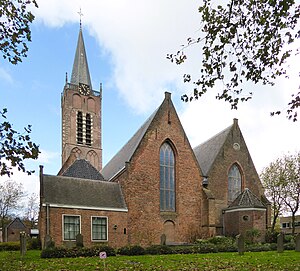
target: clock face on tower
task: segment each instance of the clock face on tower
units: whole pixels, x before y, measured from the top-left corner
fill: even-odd
[[[84,83],[79,83],[79,93],[83,95],[89,95],[90,93],[90,89],[89,85],[83,84]]]

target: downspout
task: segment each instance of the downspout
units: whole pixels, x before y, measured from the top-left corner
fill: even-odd
[[[49,208],[49,204],[46,204],[46,234],[49,235],[50,235],[50,221],[49,212],[50,214]]]

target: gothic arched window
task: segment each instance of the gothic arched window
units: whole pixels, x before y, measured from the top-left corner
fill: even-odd
[[[232,201],[241,193],[241,189],[242,183],[240,170],[236,164],[234,164],[230,169],[228,175],[228,201]]]
[[[174,153],[171,147],[168,143],[165,143],[161,146],[160,151],[160,210],[163,211],[175,211],[175,169],[174,165],[175,165]]]

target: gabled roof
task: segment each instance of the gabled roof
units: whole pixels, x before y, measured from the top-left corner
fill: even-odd
[[[70,177],[47,175],[43,175],[42,179],[43,185],[43,203],[54,207],[77,208],[91,209],[108,210],[120,210],[127,211],[127,209],[122,193],[120,185],[118,183],[103,181],[90,180]]]
[[[90,76],[87,59],[84,42],[82,33],[82,29],[80,28],[77,45],[74,61],[73,66],[70,84],[79,85],[79,83],[83,83],[90,86],[90,90],[92,87]]]
[[[194,152],[197,160],[204,176],[208,176],[208,174],[216,158],[225,142],[226,139],[233,126],[232,124],[231,126],[230,126],[211,138],[205,142],[199,145],[193,149]]]
[[[90,164],[90,162],[84,159],[76,159],[72,165],[68,168],[66,169],[62,175],[62,176],[78,178],[96,180],[104,180],[104,179],[100,172],[94,167]]]
[[[13,220],[7,225],[6,226],[7,230],[8,228],[19,229],[25,229],[27,228],[25,224],[21,221],[21,219],[17,217],[18,218],[16,218]]]
[[[133,136],[122,148],[105,166],[101,171],[101,172],[103,176],[106,180],[109,180],[124,168],[125,168],[125,162],[129,162],[131,158],[138,146],[146,132],[148,128],[156,114],[158,110],[158,108],[146,121]]]
[[[252,193],[250,189],[246,188],[245,189],[231,204],[227,207],[231,209],[243,207],[246,208],[266,208],[266,207],[258,197],[253,193]]]

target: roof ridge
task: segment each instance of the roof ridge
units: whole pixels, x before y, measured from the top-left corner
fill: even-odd
[[[216,134],[210,137],[210,138],[194,147],[193,149],[195,149],[203,145],[208,142],[217,137],[223,133],[227,130],[230,131],[231,127],[232,129],[233,124],[229,126]]]

